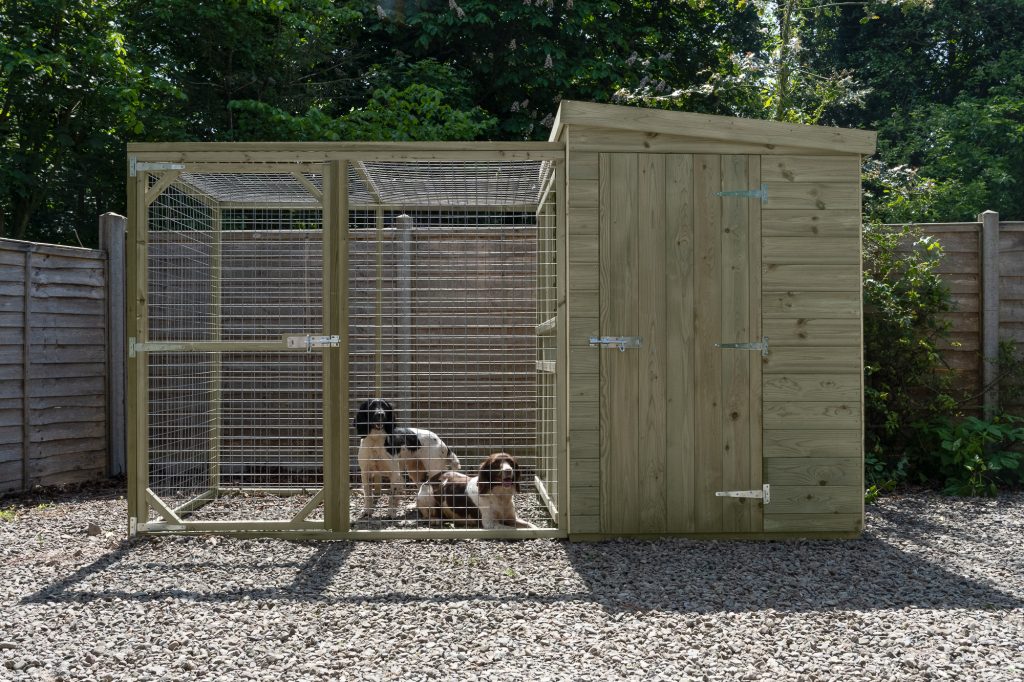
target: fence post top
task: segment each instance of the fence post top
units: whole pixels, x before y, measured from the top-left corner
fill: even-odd
[[[984,222],[987,220],[993,220],[998,222],[998,212],[991,210],[986,210],[978,215],[978,222]]]

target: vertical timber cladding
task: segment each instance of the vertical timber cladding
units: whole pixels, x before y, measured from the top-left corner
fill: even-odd
[[[599,335],[641,337],[641,348],[599,352],[600,526],[604,533],[739,533],[859,530],[862,518],[859,158],[851,157],[612,153],[599,156]],[[772,487],[769,507],[754,499],[716,497],[717,490],[758,490],[764,482]],[[715,343],[751,343],[764,336],[770,340],[768,358],[754,352],[719,349]],[[718,194],[762,186],[766,185],[769,201]]]
[[[863,524],[863,479],[860,234],[860,158],[874,151],[875,133],[563,101],[550,138],[566,143],[569,345],[570,536],[668,533],[773,535],[814,533],[843,537],[859,532]],[[643,336],[642,346],[623,351],[591,348],[588,339],[597,336]],[[770,485],[771,501],[714,498],[715,491],[757,489],[762,483]],[[715,343],[755,342],[769,338],[769,354],[713,348]],[[754,190],[767,187],[768,200],[717,195],[721,191]]]
[[[759,500],[716,497],[715,491],[761,488],[760,355],[749,351],[723,351],[715,343],[745,343],[760,337],[759,301],[760,203],[743,197],[718,197],[718,192],[759,186],[760,156],[736,155],[632,154],[600,154],[600,336],[639,336],[640,348],[600,351],[601,523],[602,531],[619,534],[681,532],[692,533],[761,532],[762,506]]]
[[[763,366],[764,434],[764,477],[771,486],[772,503],[765,508],[764,526],[765,532],[857,532],[863,526],[863,490],[861,280],[859,156],[762,156],[762,181],[768,185],[769,199],[762,212],[763,252],[762,304],[764,333],[770,339],[771,351]]]

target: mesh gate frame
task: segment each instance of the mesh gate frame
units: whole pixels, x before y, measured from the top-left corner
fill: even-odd
[[[128,526],[129,535],[217,533],[316,539],[495,538],[568,537],[568,392],[566,371],[568,355],[566,302],[567,236],[565,216],[565,150],[561,143],[328,143],[192,143],[188,144],[129,144],[127,304],[128,356],[127,360]],[[347,395],[348,391],[348,300],[349,166],[374,161],[435,161],[466,161],[550,160],[554,168],[538,202],[537,210],[554,195],[554,249],[545,262],[538,262],[538,277],[545,268],[555,279],[557,291],[553,308],[537,326],[538,353],[537,370],[552,374],[554,394],[544,399],[555,412],[553,442],[544,444],[553,454],[556,473],[555,490],[537,489],[557,526],[553,528],[493,530],[424,528],[385,530],[353,530],[349,518]],[[323,189],[318,197],[323,213],[323,270],[325,279],[322,334],[341,337],[341,344],[323,349],[323,488],[290,520],[195,521],[180,517],[217,497],[216,489],[173,509],[149,489],[148,354],[181,351],[284,351],[281,345],[258,342],[199,342],[172,344],[150,342],[147,301],[148,206],[181,172],[290,173],[301,179],[302,172],[323,174]],[[306,519],[323,502],[323,521]],[[151,509],[162,521],[149,521]]]

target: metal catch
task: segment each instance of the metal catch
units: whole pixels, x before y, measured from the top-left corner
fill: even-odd
[[[765,505],[770,504],[770,489],[769,484],[763,484],[761,490],[747,490],[725,491],[719,491],[715,493],[715,497],[745,498],[762,499]]]
[[[733,190],[717,192],[715,196],[726,197],[756,198],[761,200],[762,206],[768,203],[768,188],[767,184],[762,184],[759,190]]]
[[[606,336],[604,337],[590,337],[589,342],[590,347],[615,347],[624,352],[626,348],[639,348],[642,344],[642,337],[616,337]]]
[[[288,348],[305,348],[307,353],[312,352],[312,348],[335,347],[340,346],[341,340],[340,336],[336,335],[328,336],[290,336],[286,337],[286,344]]]
[[[762,357],[768,357],[768,337],[763,336],[760,342],[742,343],[715,343],[715,348],[726,349],[749,350],[757,350],[761,352]]]

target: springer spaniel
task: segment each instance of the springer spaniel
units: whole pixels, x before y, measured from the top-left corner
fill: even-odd
[[[460,465],[456,456],[435,433],[422,429],[395,426],[393,407],[387,400],[371,399],[363,402],[356,411],[353,421],[355,430],[360,439],[358,457],[364,501],[364,516],[370,516],[383,487],[383,480],[388,479],[390,488],[389,503],[389,516],[394,519],[397,509],[397,492],[405,484],[400,470],[405,469],[414,484],[419,484],[430,477],[450,469],[458,470]]]
[[[533,524],[518,517],[513,504],[513,495],[518,492],[521,478],[519,465],[511,454],[502,452],[490,455],[482,463],[476,476],[471,477],[455,471],[445,471],[433,476],[421,486],[416,498],[416,507],[421,517],[435,523],[446,520],[462,525],[481,527],[485,529],[518,528],[537,528]]]

